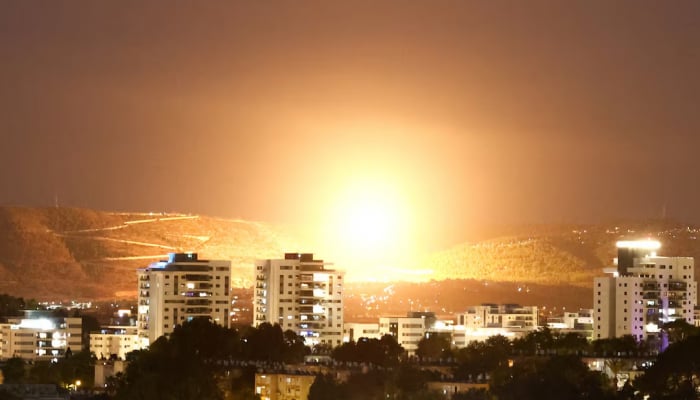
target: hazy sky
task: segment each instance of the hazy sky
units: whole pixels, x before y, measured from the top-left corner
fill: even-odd
[[[352,213],[353,201],[382,204],[411,236],[402,246],[442,247],[459,241],[476,225],[517,222],[593,222],[620,217],[660,217],[665,203],[668,216],[700,223],[700,171],[697,158],[700,141],[700,1],[346,1],[46,1],[0,0],[0,204],[53,205],[56,195],[61,205],[113,210],[178,211],[283,223],[326,234],[328,225]]]

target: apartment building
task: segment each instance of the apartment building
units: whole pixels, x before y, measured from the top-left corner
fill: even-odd
[[[25,312],[25,318],[8,318],[8,323],[0,323],[0,359],[6,359],[14,357],[18,357],[28,360],[47,360],[64,356],[69,349],[73,352],[78,352],[82,350],[82,318],[71,318],[53,317],[49,312],[33,311]]]
[[[98,332],[90,333],[90,352],[98,359],[109,359],[115,357],[120,360],[125,360],[127,354],[133,351],[142,349],[143,342],[138,334],[138,328],[135,326],[109,326],[101,328]]]
[[[432,328],[436,320],[435,314],[431,312],[408,312],[406,316],[398,316],[394,317],[388,316],[379,317],[379,330],[380,336],[389,335],[393,336],[409,355],[413,355],[418,347],[418,343],[424,336],[427,331]]]
[[[138,330],[143,346],[147,346],[161,336],[168,336],[177,325],[196,318],[206,318],[224,327],[229,327],[230,299],[230,261],[220,260],[199,260],[197,253],[171,253],[168,259],[154,263],[146,268],[138,270],[139,295],[138,300]]]
[[[538,308],[535,306],[523,306],[516,304],[489,304],[470,307],[465,313],[459,315],[458,324],[463,326],[468,330],[475,330],[485,328],[496,328],[505,329],[513,331],[528,331],[538,329]]]
[[[308,346],[323,344],[334,346],[341,345],[343,337],[343,308],[344,272],[326,268],[329,264],[317,259],[310,253],[286,253],[283,259],[258,260],[255,265],[256,283],[254,298],[254,325],[258,326],[263,323],[279,324],[283,330],[292,330],[304,338]]]
[[[594,339],[618,337],[625,335],[632,335],[638,340],[661,340],[661,346],[664,347],[661,329],[663,324],[678,319],[684,319],[691,324],[695,323],[694,309],[697,304],[697,284],[694,277],[694,259],[690,257],[665,257],[657,256],[656,252],[662,245],[657,241],[647,240],[617,242],[618,257],[615,261],[617,267],[604,270],[609,276],[594,278]]]

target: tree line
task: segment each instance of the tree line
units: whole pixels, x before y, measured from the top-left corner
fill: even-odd
[[[558,334],[546,329],[537,330],[513,341],[498,335],[456,350],[447,335],[429,335],[420,341],[416,357],[410,359],[392,336],[386,335],[378,339],[363,338],[327,350],[333,363],[315,377],[308,400],[338,399],[342,400],[371,399],[422,400],[443,399],[445,394],[430,388],[429,382],[439,381],[485,383],[488,387],[452,394],[452,400],[605,399],[640,399],[647,395],[651,399],[691,399],[699,391],[700,361],[700,331],[682,320],[664,326],[664,331],[672,342],[669,348],[657,356],[649,356],[644,347],[629,337],[588,342],[582,337],[572,334]],[[92,397],[110,399],[203,399],[222,400],[225,392],[234,392],[239,399],[255,399],[254,378],[256,372],[274,372],[289,364],[299,364],[312,351],[294,331],[283,331],[279,325],[262,324],[258,327],[224,328],[205,319],[196,319],[177,327],[171,335],[159,338],[147,349],[128,353],[126,371],[110,378],[105,392]],[[2,369],[6,383],[53,383],[64,386],[81,379],[85,388],[92,386],[95,357],[85,352],[78,352],[53,362],[26,363],[20,359],[7,360]],[[610,370],[618,368],[614,361],[646,354],[653,366],[638,366],[645,371],[641,377],[617,390],[617,383],[600,372],[590,370],[582,358],[594,352],[608,355]]]

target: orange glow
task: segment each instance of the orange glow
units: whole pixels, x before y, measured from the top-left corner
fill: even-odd
[[[400,252],[400,246],[408,240],[407,222],[410,217],[406,209],[406,200],[401,198],[393,188],[376,183],[352,185],[340,193],[333,208],[333,215],[329,216],[330,228],[335,231],[336,243],[335,248],[353,255],[354,259],[371,260],[388,262],[395,258]]]

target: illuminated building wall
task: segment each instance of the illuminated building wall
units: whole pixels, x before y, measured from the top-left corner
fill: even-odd
[[[515,331],[528,331],[538,329],[538,308],[534,306],[522,306],[515,304],[483,304],[481,305],[468,308],[464,314],[459,315],[458,325],[462,325],[468,330],[473,330],[485,328],[498,328]]]
[[[263,374],[257,373],[255,376],[255,393],[259,396],[261,400],[307,400],[311,386],[315,380],[315,375],[276,374]]]
[[[126,360],[126,354],[132,351],[142,349],[142,341],[138,334],[138,328],[130,326],[115,326],[111,327],[104,327],[98,332],[90,333],[90,352],[95,355],[98,359],[108,359],[113,355],[122,360]]]
[[[357,342],[359,338],[364,337],[370,339],[380,339],[381,337],[379,327],[379,323],[345,323],[344,326],[343,341],[346,342],[351,342],[349,341]]]
[[[291,330],[304,337],[307,345],[325,344],[336,346],[342,344],[343,322],[343,271],[327,269],[323,260],[315,260],[311,253],[286,253],[284,259],[257,260],[255,268],[256,282],[254,297],[254,325],[258,326],[263,323],[279,324],[284,331]]]
[[[225,327],[229,327],[230,297],[230,261],[212,260],[199,260],[196,253],[171,253],[168,260],[154,263],[147,268],[138,271],[139,294],[138,299],[138,322],[139,334],[146,346],[161,336],[168,336],[176,326],[194,318],[208,318],[213,322]]]
[[[9,318],[7,323],[0,324],[0,359],[18,357],[29,360],[49,360],[56,357],[65,356],[66,350],[70,348],[72,352],[78,352],[82,350],[82,322],[81,318],[51,318],[37,315],[31,318]]]
[[[379,318],[379,324],[380,336],[389,335],[393,336],[409,355],[413,355],[418,347],[418,343],[423,337],[428,330],[432,327],[435,317],[433,313],[416,313],[410,312],[404,317],[393,317],[385,316]]]
[[[594,278],[594,339],[618,337],[629,334],[634,336],[636,340],[661,339],[660,328],[664,323],[684,318],[689,324],[694,324],[694,309],[697,303],[697,284],[694,278],[694,259],[690,257],[658,257],[655,251],[661,246],[657,241],[624,241],[617,243],[618,250],[617,269],[609,270],[610,276]]]

